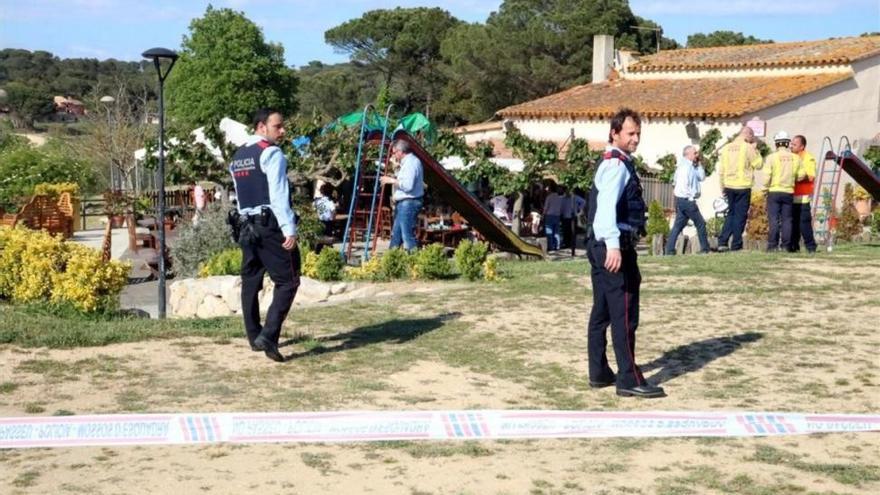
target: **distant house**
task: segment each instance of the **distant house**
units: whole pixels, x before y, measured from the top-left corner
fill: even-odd
[[[84,104],[81,101],[63,96],[55,96],[53,100],[55,108],[55,112],[59,114],[65,114],[77,117],[85,114],[86,113]]]
[[[592,141],[607,141],[610,116],[620,107],[627,106],[640,112],[643,117],[642,141],[637,152],[650,164],[669,152],[679,156],[684,145],[695,144],[709,129],[718,128],[723,136],[721,144],[747,122],[772,146],[772,136],[781,130],[807,136],[809,151],[819,158],[824,136],[829,136],[835,148],[842,136],[847,136],[856,152],[860,154],[880,131],[880,36],[667,51],[637,59],[631,53],[614,50],[612,36],[598,36],[594,39],[593,82],[541,98],[499,110],[496,114],[534,139],[561,141],[571,134]],[[721,193],[716,177],[709,177],[700,206],[705,215],[711,213],[711,201]]]

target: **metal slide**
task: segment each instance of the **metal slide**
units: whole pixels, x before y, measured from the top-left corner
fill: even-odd
[[[464,217],[470,226],[479,232],[500,250],[520,255],[539,257],[544,256],[540,247],[526,242],[516,235],[498,219],[475,197],[468,191],[406,131],[401,129],[395,132],[391,139],[401,139],[409,143],[414,154],[419,158],[423,165],[425,181],[434,192]],[[372,133],[367,139],[381,140],[381,133]]]
[[[846,172],[877,201],[880,202],[880,178],[855,154],[847,149],[840,154],[839,158],[842,169]]]

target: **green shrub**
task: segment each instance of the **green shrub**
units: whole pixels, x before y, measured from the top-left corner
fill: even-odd
[[[876,208],[873,212],[871,216],[869,217],[872,236],[876,237],[880,237],[880,208]]]
[[[432,244],[422,249],[415,254],[411,270],[412,278],[422,280],[442,279],[451,277],[452,267],[447,257],[443,246],[439,244]]]
[[[454,254],[456,264],[460,273],[469,280],[473,281],[481,277],[484,262],[488,252],[488,245],[482,242],[462,241],[457,247]]]
[[[718,237],[720,234],[724,224],[725,219],[722,217],[713,217],[706,220],[706,228],[708,237]]]
[[[649,206],[648,217],[646,228],[647,235],[651,236],[657,234],[668,235],[670,232],[670,227],[662,206],[658,201],[654,200]]]
[[[299,246],[312,250],[316,247],[317,239],[323,235],[324,231],[324,225],[320,220],[313,204],[307,201],[306,198],[296,202],[294,209],[297,215],[297,241]]]
[[[407,253],[403,248],[393,248],[385,252],[380,259],[380,263],[379,278],[383,280],[393,280],[407,277],[410,272],[410,268],[412,264],[412,256]]]
[[[94,174],[89,164],[64,148],[57,140],[49,140],[45,145],[37,148],[29,144],[16,141],[12,144],[0,149],[0,175],[3,181],[0,191],[0,207],[8,211],[16,211],[33,195],[35,187],[41,183],[76,183],[80,190],[89,190],[94,184]]]
[[[377,255],[371,258],[357,267],[345,267],[345,273],[349,279],[357,281],[379,281],[383,280],[381,270],[382,264],[382,257]]]
[[[767,193],[760,191],[753,191],[750,200],[750,206],[747,218],[747,223],[746,230],[748,239],[753,240],[767,240],[769,233],[769,219],[767,209]]]
[[[198,277],[204,277],[226,275],[240,275],[242,259],[242,251],[238,248],[230,248],[214,255],[206,262],[202,264],[199,270]]]
[[[324,248],[318,256],[315,270],[317,279],[321,281],[334,281],[341,280],[343,271],[344,264],[339,251],[332,248]]]
[[[859,220],[859,215],[854,206],[855,199],[855,193],[852,184],[846,184],[844,191],[844,200],[842,205],[840,218],[837,223],[836,237],[841,240],[846,241],[851,241],[862,232],[862,226]]]
[[[194,277],[198,272],[199,266],[206,262],[216,254],[236,247],[230,236],[226,220],[227,210],[219,204],[209,204],[203,212],[200,220],[196,226],[186,223],[179,228],[180,232],[171,252],[172,260],[172,268],[175,275],[185,277]]]

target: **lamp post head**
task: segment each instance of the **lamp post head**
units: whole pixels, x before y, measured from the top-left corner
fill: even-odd
[[[147,59],[151,59],[153,62],[159,77],[160,85],[163,82],[170,72],[179,55],[175,52],[166,48],[154,47],[143,52],[142,56]],[[167,69],[163,75],[161,69],[161,60],[166,60],[170,62]]]
[[[154,60],[159,59],[177,60],[178,54],[171,50],[164,48],[159,47],[155,47],[147,50],[141,54],[145,58]]]

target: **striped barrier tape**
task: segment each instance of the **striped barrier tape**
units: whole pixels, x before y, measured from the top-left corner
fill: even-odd
[[[283,442],[360,442],[398,440],[455,440],[620,437],[747,437],[839,432],[880,432],[880,415],[833,415],[753,412],[619,412],[520,410],[468,410],[464,411],[357,411],[347,412],[160,414],[0,418],[0,448],[66,447],[79,446],[140,445]]]

